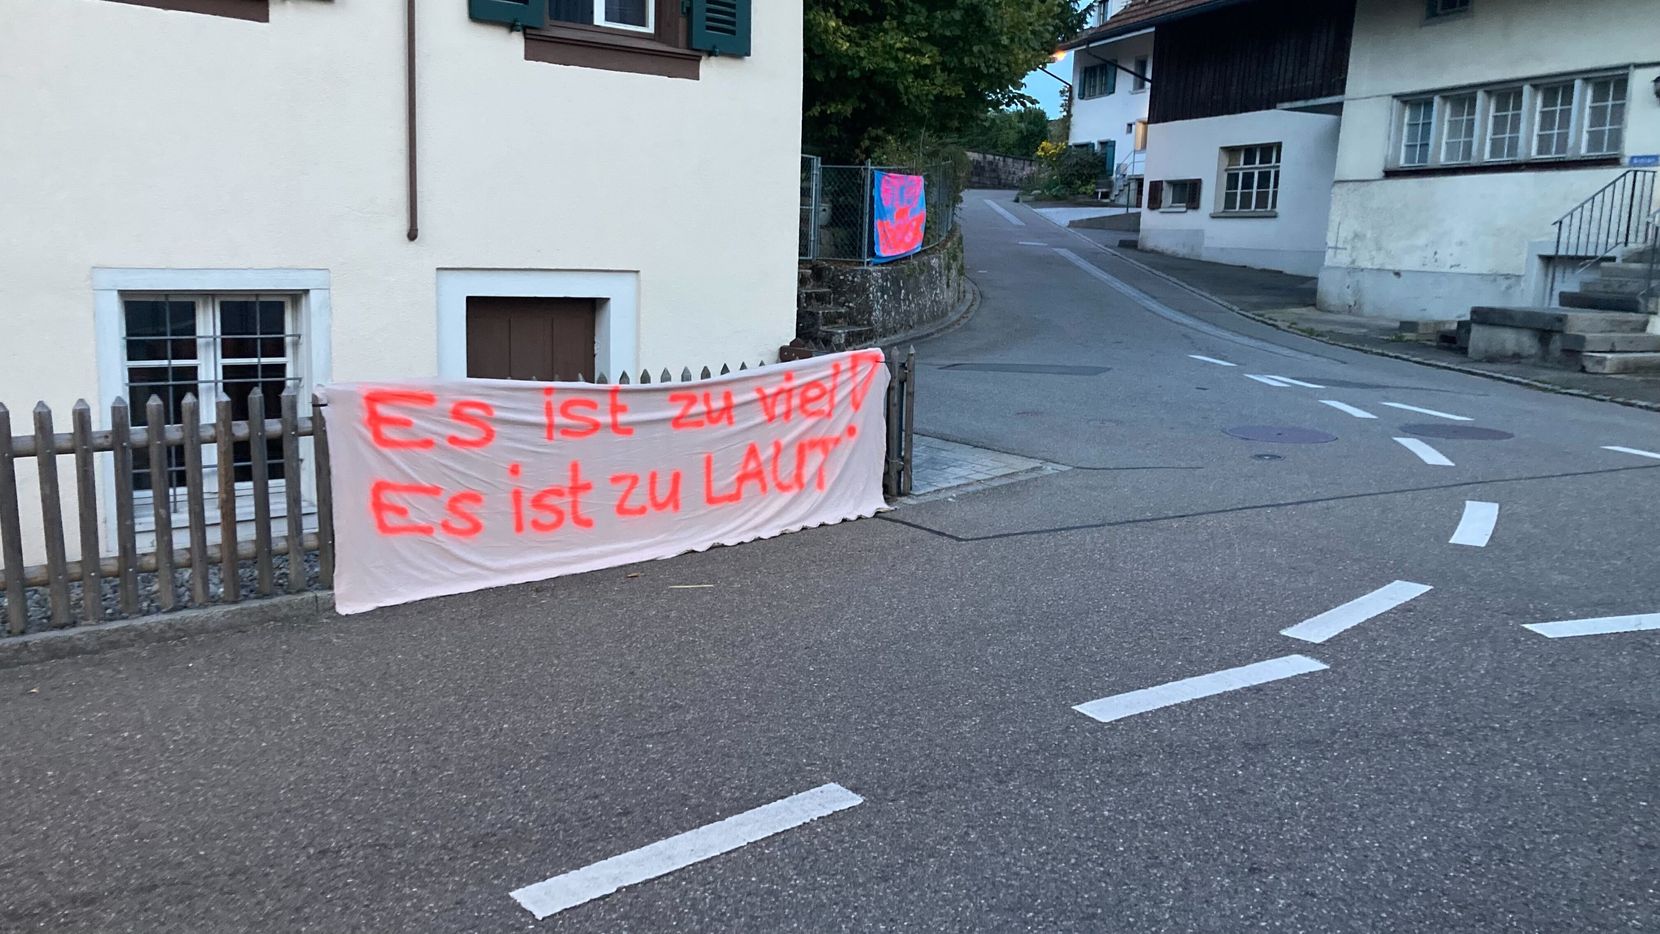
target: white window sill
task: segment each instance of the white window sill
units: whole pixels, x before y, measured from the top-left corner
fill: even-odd
[[[1257,219],[1274,218],[1278,216],[1277,210],[1267,210],[1265,211],[1220,211],[1211,213],[1209,217],[1221,219]]]
[[[1156,209],[1160,213],[1187,213],[1189,209],[1184,206],[1169,207],[1167,206]]]

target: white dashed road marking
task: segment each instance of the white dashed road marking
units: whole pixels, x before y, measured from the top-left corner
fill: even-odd
[[[1273,377],[1253,374],[1247,374],[1247,378],[1271,386],[1278,388],[1288,388],[1288,384],[1281,381]]]
[[[1660,614],[1643,614],[1637,615],[1560,621],[1536,624],[1528,624],[1524,627],[1549,638],[1558,638],[1655,630],[1660,630]]]
[[[1234,367],[1238,365],[1224,360],[1197,354],[1188,354],[1190,358],[1217,365],[1227,367]]]
[[[1424,463],[1434,466],[1454,466],[1453,462],[1427,443],[1415,438],[1396,437],[1393,440],[1402,445],[1421,459]]]
[[[1449,543],[1477,547],[1486,547],[1494,531],[1499,511],[1499,505],[1495,503],[1476,501],[1466,501],[1462,518]]]
[[[1371,413],[1335,400],[1319,400],[1321,404],[1329,406],[1354,417],[1364,419],[1375,419],[1378,417]]]
[[[1022,227],[1026,226],[1024,221],[1019,218],[996,202],[988,199],[983,199],[983,203],[999,214],[1012,225]]]
[[[1137,714],[1205,697],[1326,669],[1327,664],[1299,655],[1292,655],[1235,668],[1167,683],[1153,687],[1107,697],[1077,705],[1073,709],[1101,722],[1110,722]]]
[[[1043,247],[1048,245],[1046,243],[1035,241],[1019,241],[1018,244],[1025,246],[1032,246]]]
[[[1606,450],[1629,454],[1652,459],[1660,460],[1660,453],[1620,446],[1602,446]]]
[[[1471,418],[1401,403],[1391,402],[1382,402],[1383,405],[1398,409],[1409,411],[1455,421],[1471,421]]]
[[[514,891],[510,895],[539,920],[633,884],[650,880],[861,803],[864,799],[833,782],[733,816]]]
[[[1269,377],[1287,384],[1306,388],[1319,389],[1323,389],[1327,387],[1321,385],[1299,380],[1292,378],[1275,375]]]
[[[1370,593],[1283,630],[1282,635],[1314,643],[1323,643],[1344,631],[1403,604],[1431,590],[1431,586],[1405,581],[1396,581]]]

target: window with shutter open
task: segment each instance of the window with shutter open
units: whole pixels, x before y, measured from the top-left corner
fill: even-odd
[[[751,9],[753,0],[690,0],[690,8],[688,36],[691,48],[719,55],[747,56],[751,54]]]

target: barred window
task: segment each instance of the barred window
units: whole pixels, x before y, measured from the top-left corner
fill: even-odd
[[[1226,148],[1224,151],[1226,163],[1221,213],[1267,212],[1277,210],[1277,200],[1280,183],[1281,143]]]
[[[127,394],[135,426],[147,424],[147,404],[152,396],[161,398],[166,424],[181,424],[183,397],[195,394],[204,424],[212,419],[218,397],[229,397],[235,420],[279,417],[281,392],[301,386],[301,341],[295,296],[258,294],[157,294],[122,294],[124,362]],[[147,456],[134,458],[134,490],[142,491],[166,490],[179,511],[185,479],[182,447],[169,447],[166,477],[152,477]],[[249,441],[234,444],[234,475],[239,487],[253,479],[253,458]],[[266,474],[278,490],[285,477],[279,438],[267,443]],[[264,412],[250,413],[247,397],[256,386],[264,393]],[[217,450],[211,445],[203,448],[205,467],[216,464]],[[216,471],[207,469],[204,478],[216,489]]]

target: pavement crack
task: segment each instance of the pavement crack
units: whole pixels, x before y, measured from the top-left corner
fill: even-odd
[[[959,543],[969,543],[1139,525],[1301,506],[1349,501],[1408,494],[1490,486],[1503,484],[1660,470],[1660,465],[1633,466],[1484,480],[1476,480],[1358,493],[1247,505],[1183,513],[995,533],[985,535],[963,536],[884,514],[879,518]]]

